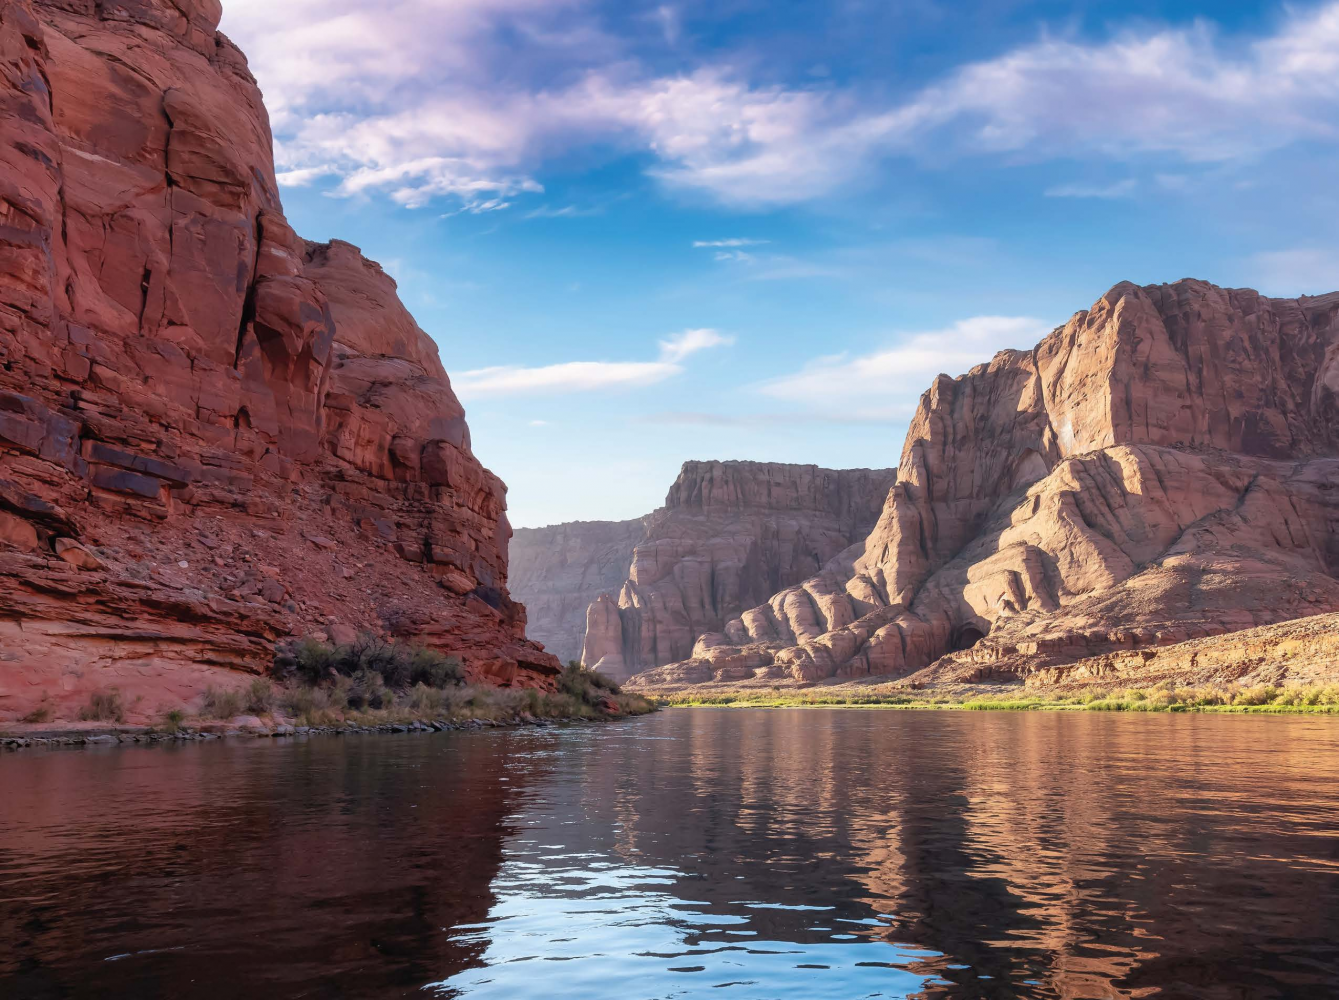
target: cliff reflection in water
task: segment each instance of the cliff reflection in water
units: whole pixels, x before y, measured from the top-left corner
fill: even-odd
[[[641,725],[574,736],[547,779],[528,790],[495,889],[499,899],[490,921],[461,931],[461,940],[482,945],[487,969],[459,974],[439,984],[448,995],[506,996],[987,997],[1339,997],[1339,839],[1339,728],[1330,720],[1101,715],[692,710],[668,712]]]
[[[613,998],[1065,997],[1268,998],[1339,996],[1339,726],[1332,720],[1054,714],[673,710],[648,719],[577,729],[6,755],[0,769],[0,997],[348,997]]]
[[[444,935],[443,929],[481,919],[493,901],[488,888],[502,859],[503,824],[517,785],[543,768],[532,764],[513,771],[499,740],[353,737],[284,745],[270,741],[5,755],[0,761],[0,994],[9,998],[84,997],[372,997],[416,994],[424,982],[477,961],[479,948]]]

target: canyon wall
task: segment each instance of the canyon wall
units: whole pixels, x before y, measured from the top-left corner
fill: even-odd
[[[243,55],[218,31],[219,0],[139,0],[113,5],[84,0],[0,0],[0,720],[19,717],[41,698],[65,716],[101,687],[117,686],[141,717],[266,668],[279,637],[316,633],[338,638],[362,629],[428,644],[463,657],[472,676],[501,683],[550,684],[558,661],[524,638],[525,611],[508,597],[505,486],[472,455],[468,428],[434,344],[399,302],[393,280],[351,245],[305,243],[287,225],[278,196],[266,110]]]
[[[1008,678],[1115,651],[1144,649],[1339,610],[1339,502],[1332,488],[1339,467],[1339,293],[1287,301],[1188,280],[1161,286],[1119,285],[1028,352],[1006,351],[958,379],[940,376],[922,398],[906,439],[896,484],[862,550],[698,637],[691,655],[637,678],[647,687],[709,682],[810,682],[833,677],[905,676],[935,664],[932,680]]]
[[[516,591],[532,610],[537,636],[561,635],[564,642],[582,633],[582,662],[618,679],[688,656],[698,635],[722,627],[726,621],[774,591],[814,574],[869,533],[895,476],[894,470],[825,470],[814,466],[720,461],[685,463],[662,508],[638,521],[606,525],[563,525],[517,536],[524,546],[513,551],[528,568]],[[616,574],[612,559],[623,556]]]
[[[510,546],[511,592],[527,608],[528,634],[564,662],[581,659],[589,605],[606,592],[617,593],[628,574],[634,548],[644,536],[648,517],[625,521],[575,522],[534,529],[515,529]]]

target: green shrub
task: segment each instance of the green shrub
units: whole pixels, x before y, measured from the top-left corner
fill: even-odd
[[[410,683],[439,689],[463,684],[465,679],[464,665],[459,658],[445,655],[427,648],[417,648],[412,651],[410,658]]]
[[[338,711],[345,707],[342,701],[335,697],[333,688],[326,686],[318,687],[300,685],[282,689],[278,702],[289,715],[302,719],[309,719],[328,716],[333,710]]]
[[[114,721],[120,723],[124,722],[124,707],[119,690],[113,688],[95,692],[91,695],[89,703],[78,713],[81,721]]]
[[[615,682],[596,671],[585,667],[577,661],[570,661],[563,670],[558,682],[559,692],[592,707],[601,705],[607,698],[621,694],[621,689]]]
[[[203,717],[220,720],[230,719],[242,713],[245,702],[242,692],[209,687],[204,694],[201,713]]]
[[[432,688],[444,688],[464,684],[465,669],[459,658],[445,655],[435,650],[382,640],[369,634],[362,634],[355,642],[334,648],[308,638],[290,652],[276,652],[273,674],[283,681],[294,677],[308,685],[324,684],[340,677],[350,678],[369,673],[379,676],[386,687],[395,691],[403,691],[420,684]],[[355,698],[370,693],[364,683]]]
[[[1270,703],[1279,693],[1278,689],[1268,684],[1261,684],[1239,692],[1233,701],[1234,704],[1248,706],[1258,706]]]
[[[185,713],[179,709],[173,709],[164,713],[161,727],[164,732],[171,734],[175,734],[182,729],[185,719]]]
[[[357,710],[370,709],[380,709],[387,706],[392,698],[381,675],[372,670],[364,669],[358,671],[343,684],[336,686],[336,692],[343,695],[344,704],[349,708]]]
[[[29,724],[42,724],[50,721],[53,714],[53,709],[48,699],[44,697],[43,701],[19,721]]]
[[[245,709],[249,713],[255,715],[267,715],[273,711],[276,700],[276,695],[273,683],[266,678],[255,678],[248,689]]]
[[[309,638],[302,641],[293,654],[294,663],[292,669],[303,682],[314,685],[328,679],[336,669],[336,649]],[[289,671],[280,665],[280,659],[276,656],[276,672],[282,676]]]

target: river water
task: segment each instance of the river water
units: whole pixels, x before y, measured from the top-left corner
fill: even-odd
[[[1165,715],[687,709],[605,726],[431,735],[375,736],[24,752],[0,756],[0,998],[87,997],[538,998],[968,998],[1067,997],[1266,998],[1339,996],[1339,720]]]

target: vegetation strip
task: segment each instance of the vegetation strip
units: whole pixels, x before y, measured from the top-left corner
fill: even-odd
[[[351,644],[333,646],[310,640],[277,649],[271,678],[256,677],[246,689],[208,688],[194,720],[178,709],[165,711],[157,725],[132,731],[101,728],[91,736],[81,733],[0,735],[0,746],[203,739],[224,735],[284,736],[323,733],[404,732],[615,719],[651,713],[659,706],[638,694],[625,692],[611,679],[572,660],[559,674],[554,691],[466,683],[466,672],[460,660],[427,648],[388,642],[366,634]],[[111,688],[93,693],[79,720],[123,726],[127,709],[118,690]],[[22,721],[32,726],[49,722],[48,714],[41,706]]]
[[[842,688],[693,691],[677,692],[656,697],[659,704],[666,707],[847,708],[925,710],[1026,711],[1189,712],[1237,714],[1297,714],[1320,715],[1339,714],[1339,685],[1216,685],[1180,688],[1169,683],[1146,689],[1117,689],[1094,687],[1066,694],[1029,694],[1014,690],[993,695],[945,693],[899,690],[863,690]]]

